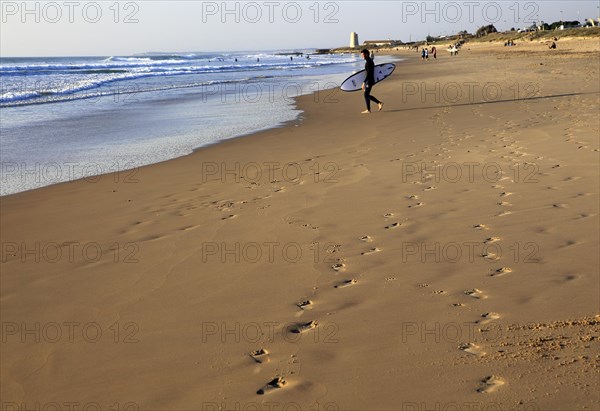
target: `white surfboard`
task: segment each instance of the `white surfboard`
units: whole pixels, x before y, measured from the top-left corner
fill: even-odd
[[[341,86],[341,90],[348,92],[358,91],[362,89],[362,85],[366,78],[366,70],[362,70],[354,74],[349,77],[343,82]],[[382,81],[388,77],[393,73],[395,69],[395,65],[391,63],[385,63],[387,64],[375,65],[375,83]]]

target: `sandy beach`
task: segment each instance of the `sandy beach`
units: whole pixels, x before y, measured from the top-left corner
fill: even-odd
[[[422,62],[418,53],[403,51],[394,76],[374,88],[373,94],[386,103],[383,111],[364,116],[362,94],[327,90],[297,99],[302,118],[281,127],[204,148],[188,156],[126,172],[51,186],[1,198],[2,410],[48,409],[51,404],[101,410],[410,410],[455,409],[552,410],[596,409],[600,407],[599,155],[600,45],[597,38],[560,39],[557,51],[538,41],[507,48],[497,43],[467,43],[456,58],[441,50],[436,61]]]

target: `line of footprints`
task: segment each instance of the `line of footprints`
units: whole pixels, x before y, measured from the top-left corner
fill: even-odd
[[[481,380],[477,392],[484,393],[493,393],[507,383],[502,377],[494,375],[490,375]],[[479,357],[485,356],[486,352],[479,346],[473,343],[464,343],[459,345],[459,349],[469,354]],[[479,320],[475,321],[475,323],[482,326],[492,322],[500,318],[499,314],[495,312],[487,312],[482,314]],[[476,288],[465,290],[464,293],[472,298],[480,300],[486,299],[487,295],[482,291]],[[499,277],[510,273],[514,270],[508,267],[500,267],[492,270],[487,274],[492,277]],[[480,256],[493,262],[500,258],[494,253],[487,251]],[[492,244],[501,240],[499,237],[491,236],[484,239],[484,244]],[[472,227],[477,230],[487,231],[490,228],[484,224],[477,224]],[[507,192],[503,192],[498,196],[501,198],[509,197],[513,193]],[[508,211],[503,211],[494,216],[500,217],[511,214]],[[496,204],[504,207],[512,205],[504,201],[501,201]],[[498,185],[491,187],[495,189],[503,189],[503,186]],[[462,304],[456,302],[455,306],[462,306]]]
[[[480,386],[476,391],[482,393],[492,393],[505,384],[505,379],[492,375],[486,377],[480,381]],[[276,376],[256,392],[260,395],[265,395],[285,387],[289,384],[283,376]],[[292,333],[301,334],[314,329],[319,325],[316,320],[305,322],[299,322],[287,330]],[[459,346],[460,350],[478,357],[482,357],[487,354],[477,345],[472,343],[464,343]],[[264,363],[269,361],[269,352],[265,347],[249,353],[256,363]],[[402,223],[394,220],[395,214],[387,213],[383,215],[386,222],[382,229],[391,230],[401,227]],[[500,318],[500,315],[494,312],[488,312],[481,315],[480,319],[475,322],[480,325],[484,325]],[[356,278],[347,278],[334,284],[333,289],[341,289],[353,286],[359,282]],[[470,297],[479,300],[487,299],[487,294],[476,288],[472,288],[463,292]],[[300,311],[307,311],[313,308],[314,302],[308,298],[300,300],[296,305]],[[346,271],[346,265],[343,258],[336,258],[335,263],[330,267],[337,273]],[[501,276],[513,271],[509,267],[500,267],[487,274],[493,277]],[[362,257],[383,251],[377,247],[372,247],[360,253]],[[411,195],[407,198],[416,202],[408,206],[408,208],[420,207],[425,204],[416,201],[420,198],[415,195]],[[358,239],[365,243],[372,243],[374,238],[369,235],[364,235]],[[500,241],[500,237],[489,237],[484,240],[485,245]],[[487,253],[480,257],[492,260],[499,260],[497,256],[492,253]],[[485,224],[477,224],[472,227],[477,230],[489,230]],[[437,294],[446,294],[443,290],[433,292]],[[502,193],[501,198],[510,195],[509,193]],[[436,188],[428,187],[423,191],[428,191]],[[428,284],[421,284],[420,287],[428,287]],[[460,303],[455,303],[454,306],[464,306]],[[331,254],[335,254],[338,250],[334,249]]]
[[[270,381],[257,391],[257,395],[265,395],[286,387],[289,384],[283,376],[277,376]],[[310,321],[297,323],[287,330],[292,333],[301,334],[314,329],[319,325],[317,321],[314,320]],[[250,356],[258,363],[268,362],[269,351],[263,347],[250,353]],[[359,281],[355,278],[348,278],[337,282],[333,286],[334,289],[341,289],[353,286]],[[314,306],[314,302],[309,298],[300,300],[296,305],[301,311],[306,311],[311,310]],[[335,262],[330,268],[337,273],[346,271],[346,265],[343,258],[335,258]],[[384,229],[389,230],[397,228],[403,225],[399,222],[392,222],[384,226]],[[364,256],[380,252],[380,248],[374,247],[360,253]],[[368,243],[372,242],[372,236],[365,235],[359,238],[362,241]],[[391,212],[383,216],[387,221],[394,216]],[[330,252],[334,255],[339,249],[335,249]]]

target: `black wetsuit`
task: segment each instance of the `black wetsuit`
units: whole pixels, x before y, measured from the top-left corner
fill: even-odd
[[[365,81],[365,86],[364,95],[367,108],[370,112],[371,106],[371,100],[377,104],[381,104],[379,100],[373,96],[370,95],[372,87],[375,83],[375,65],[373,61],[370,57],[367,57],[365,67],[367,74]]]

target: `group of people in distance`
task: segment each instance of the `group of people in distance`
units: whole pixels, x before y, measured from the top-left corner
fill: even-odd
[[[432,55],[434,59],[437,59],[437,50],[435,46],[431,48],[431,52],[427,47],[423,47],[421,53],[422,61],[429,60],[429,55]]]
[[[551,44],[549,45],[549,49],[555,49],[557,48],[556,41],[559,40],[555,37]],[[507,46],[516,46],[516,43],[512,40],[510,40],[504,43],[505,48]]]

